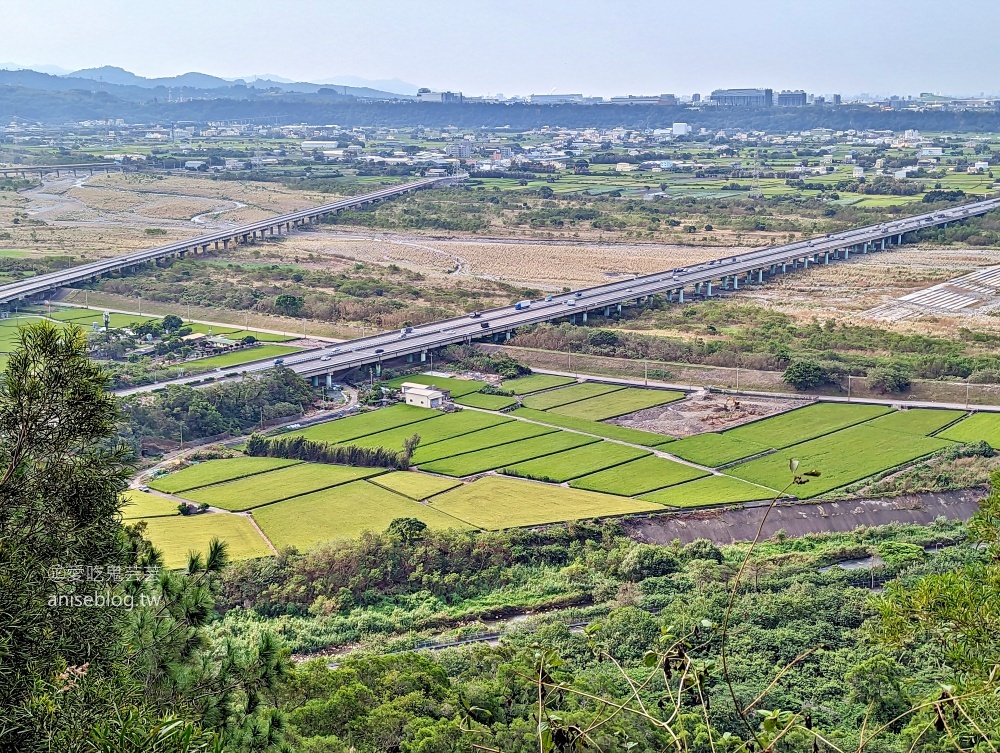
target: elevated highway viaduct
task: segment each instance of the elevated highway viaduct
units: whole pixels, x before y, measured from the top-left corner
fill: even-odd
[[[210,249],[228,248],[230,244],[251,243],[256,239],[288,233],[299,227],[317,223],[323,218],[344,210],[366,206],[417,190],[461,179],[465,176],[446,176],[423,179],[389,187],[365,194],[280,215],[256,222],[97,261],[11,283],[0,285],[0,304],[10,304],[36,296],[57,288],[88,281],[96,281],[100,276],[123,270],[134,270],[148,262],[171,257],[182,257],[189,253],[206,252]]]
[[[435,348],[487,338],[497,341],[509,339],[516,327],[561,319],[585,323],[592,312],[608,315],[630,304],[641,304],[656,295],[671,303],[710,297],[749,285],[760,284],[789,271],[840,262],[859,255],[887,252],[906,241],[908,235],[926,228],[941,227],[1000,209],[998,197],[776,246],[766,247],[704,263],[550,296],[527,305],[508,306],[395,331],[378,334],[287,357],[282,364],[317,384],[332,383],[335,375],[367,365],[380,375],[383,362],[402,358],[423,363]],[[147,261],[244,243],[315,222],[326,215],[388,199],[404,193],[463,179],[463,175],[421,180],[177,242],[18,281],[0,285],[0,304],[13,302],[57,288],[89,280],[117,270],[135,268]],[[241,365],[240,371],[254,372],[274,367],[272,360]]]
[[[509,306],[413,327],[410,332],[394,331],[349,341],[318,351],[284,359],[284,365],[312,381],[314,385],[331,384],[336,374],[367,365],[380,375],[383,363],[392,359],[425,362],[433,349],[483,338],[506,341],[519,326],[557,320],[585,322],[593,311],[606,315],[620,311],[624,305],[641,304],[656,295],[671,303],[707,298],[750,285],[761,284],[781,274],[818,265],[828,265],[862,255],[887,252],[905,242],[907,235],[926,228],[945,226],[1000,208],[1000,198],[992,198],[954,207],[777,246],[762,248],[695,266],[678,268],[626,280],[545,297],[524,307]],[[263,363],[256,368],[269,368],[271,363]]]
[[[14,177],[25,178],[30,175],[37,175],[41,178],[46,175],[54,173],[58,177],[65,173],[70,173],[75,176],[82,172],[92,175],[96,172],[121,172],[138,169],[136,165],[125,164],[110,162],[102,162],[98,163],[89,163],[54,165],[27,165],[0,167],[0,176],[5,178]]]

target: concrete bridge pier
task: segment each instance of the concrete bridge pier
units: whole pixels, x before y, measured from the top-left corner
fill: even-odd
[[[582,323],[586,323],[588,320],[588,313],[589,312],[586,311],[582,312],[582,314],[581,319]],[[510,338],[510,334],[508,331],[507,337],[508,341]]]
[[[406,362],[409,363],[413,363],[414,358],[414,354],[408,354],[406,357]]]
[[[377,362],[375,365],[375,375],[377,376],[381,376],[382,370],[382,366],[381,362]]]
[[[701,285],[703,285],[699,282],[694,283],[694,294],[697,295],[701,294]]]
[[[513,334],[513,330],[507,330],[505,334],[505,340],[508,341],[512,338]],[[586,318],[586,313],[584,315]]]
[[[709,282],[706,282],[706,290],[705,294],[708,298],[712,297],[712,285],[711,281],[707,281]]]
[[[759,283],[763,283],[764,270],[760,269],[759,271],[758,269],[758,278],[757,282]]]
[[[606,317],[610,317],[611,313],[611,309],[610,305],[604,307],[604,316]]]
[[[619,316],[622,312],[622,305],[623,304],[619,303],[617,305],[617,314],[619,314]]]
[[[325,374],[326,386],[328,388],[332,387],[333,383],[333,376],[331,373]]]
[[[902,243],[902,234],[899,234],[897,238],[897,245],[901,245]]]
[[[733,289],[738,291],[739,287],[739,277],[738,275],[734,275],[732,279],[733,279]]]
[[[426,362],[428,354],[428,351],[425,350],[420,353],[420,359],[421,363]]]
[[[319,376],[313,376],[311,379],[313,388],[314,387],[318,387],[319,385]]]

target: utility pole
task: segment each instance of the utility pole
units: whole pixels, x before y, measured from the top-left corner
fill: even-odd
[[[966,391],[966,408],[968,411],[970,404],[970,395],[971,383],[967,378]]]
[[[648,361],[644,359],[643,363],[644,365],[644,386],[648,386]]]
[[[851,396],[852,376],[848,375],[848,392],[847,399],[849,403],[851,399]]]
[[[740,369],[737,365],[736,370],[736,391],[738,392],[740,388],[740,382],[739,378],[740,376]]]

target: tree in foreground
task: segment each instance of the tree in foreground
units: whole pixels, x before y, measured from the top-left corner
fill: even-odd
[[[261,706],[262,695],[275,687],[284,669],[285,655],[268,635],[239,644],[211,645],[202,629],[213,613],[216,574],[226,565],[225,546],[214,541],[206,558],[192,554],[187,574],[161,571],[159,554],[142,537],[142,526],[127,528],[121,524],[122,493],[132,470],[130,449],[115,440],[120,415],[105,372],[87,358],[84,331],[43,323],[21,329],[18,346],[0,380],[0,750],[24,752],[129,751],[270,751],[281,747],[282,718]]]

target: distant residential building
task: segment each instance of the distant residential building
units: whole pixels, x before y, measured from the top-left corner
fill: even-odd
[[[834,94],[832,99],[833,105],[838,106],[842,104],[842,98],[840,94]]]
[[[472,149],[470,143],[465,141],[449,144],[446,149],[446,153],[450,156],[460,159],[469,159],[472,155]]]
[[[875,168],[880,170],[885,168],[885,160],[884,158],[880,158],[875,161]]]
[[[418,91],[417,98],[417,102],[442,103],[460,103],[464,100],[461,92],[456,93],[448,91],[442,92],[434,92],[425,88]]]
[[[583,94],[534,94],[529,96],[529,102],[533,104],[545,104],[549,105],[558,104],[564,104],[583,103],[584,99]]]
[[[691,133],[693,129],[688,123],[678,122],[672,124],[672,132],[674,136],[685,136]]]
[[[920,157],[936,157],[943,156],[943,147],[923,147],[920,151]]]
[[[978,161],[973,165],[977,170],[984,171],[988,171],[990,166],[989,161]]]
[[[719,89],[713,91],[710,96],[710,100],[717,105],[721,106],[742,107],[771,107],[773,103],[773,90],[769,89]]]
[[[857,178],[863,178],[865,175],[865,169],[860,166],[855,166],[852,173],[852,177]]]
[[[623,105],[676,105],[677,101],[675,96],[671,94],[662,94],[660,95],[640,96],[632,95],[613,97],[609,100],[612,104]]]
[[[701,101],[701,95],[698,93],[693,93],[691,99],[692,103],[700,103]]]
[[[803,107],[807,105],[808,99],[806,92],[802,90],[791,91],[789,90],[783,90],[777,94],[777,105],[783,107]]]
[[[636,167],[634,164],[626,162],[617,163],[615,168],[617,172],[621,173],[635,171]]]

